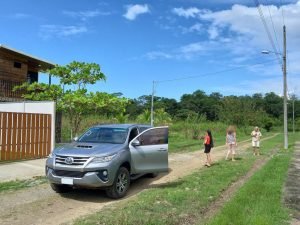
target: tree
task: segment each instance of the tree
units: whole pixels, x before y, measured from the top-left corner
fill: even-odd
[[[283,114],[283,99],[279,96],[277,95],[273,92],[266,94],[264,100],[264,108],[267,113],[276,118],[278,118],[282,116]]]
[[[221,105],[220,116],[220,120],[229,124],[234,124],[238,126],[248,125],[259,124],[259,121],[257,121],[260,117],[259,112],[255,110],[253,104],[249,98],[241,98],[234,96],[227,96],[229,97],[224,97],[224,98]]]
[[[55,85],[53,84],[49,86],[45,84],[37,84],[39,83],[27,84],[27,83],[15,88],[24,90],[27,92],[23,97],[30,100],[55,100],[57,105],[57,110],[65,112],[68,117],[72,130],[73,134],[77,135],[80,124],[82,121],[83,115],[92,112],[119,113],[124,112],[127,102],[127,98],[120,98],[116,95],[100,92],[93,93],[88,91],[86,86],[90,84],[94,84],[98,81],[102,80],[102,81],[106,80],[106,76],[102,73],[99,65],[95,63],[89,63],[73,61],[67,65],[63,66],[58,65],[54,68],[47,71],[46,72],[53,76],[58,77],[60,81],[60,85]]]
[[[22,85],[14,87],[13,91],[22,90],[24,91],[23,98],[35,101],[48,100],[60,101],[61,97],[62,97],[63,91],[60,85],[57,85],[53,84],[49,86],[48,84],[40,83],[35,82],[31,84],[30,84],[26,82],[22,84]],[[60,109],[60,105],[58,105],[57,108]]]
[[[190,94],[184,94],[181,98],[181,100],[179,104],[181,110],[179,112],[179,116],[177,113],[177,117],[182,117],[184,114],[181,112],[187,112],[187,110],[195,112],[197,115],[200,114],[205,114],[208,120],[209,120],[213,121],[218,119],[219,109],[219,105],[222,98],[221,94],[216,92],[211,94],[210,96],[207,96],[204,91],[198,90]]]
[[[147,110],[147,108],[144,112],[139,115],[138,114],[137,121],[140,123],[150,123],[151,118],[151,114],[150,110]]]
[[[154,115],[154,119],[155,125],[166,125],[171,123],[172,121],[171,116],[162,108],[155,110]]]

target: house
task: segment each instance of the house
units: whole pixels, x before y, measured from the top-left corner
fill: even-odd
[[[39,72],[52,68],[56,65],[52,63],[11,48],[0,44],[0,102],[7,102],[18,101],[22,100],[22,92],[20,91],[13,92],[13,87],[20,85],[25,82],[33,83],[34,82],[38,82],[39,78]],[[49,75],[49,85],[51,82],[51,78]]]

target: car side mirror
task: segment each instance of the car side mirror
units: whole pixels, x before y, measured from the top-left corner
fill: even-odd
[[[76,141],[74,142],[78,141],[79,138],[77,136],[73,138],[73,141]]]
[[[133,146],[140,146],[141,144],[139,140],[136,139],[132,141],[131,144]]]

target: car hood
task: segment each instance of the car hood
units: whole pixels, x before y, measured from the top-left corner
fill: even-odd
[[[114,154],[121,150],[125,148],[127,146],[124,144],[120,144],[100,143],[92,143],[77,142],[69,144],[68,144],[58,148],[54,150],[54,154],[66,156],[85,156],[89,157],[94,156],[104,156]]]

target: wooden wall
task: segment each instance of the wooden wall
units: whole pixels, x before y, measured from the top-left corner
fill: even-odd
[[[15,68],[14,65],[15,60],[12,60],[0,58],[0,80],[14,81],[19,82],[25,82],[27,78],[28,67],[27,64],[20,62],[21,63],[21,68]],[[15,62],[19,62],[20,61],[17,61]]]

